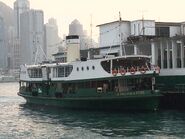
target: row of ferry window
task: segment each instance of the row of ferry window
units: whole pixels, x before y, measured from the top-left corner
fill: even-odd
[[[92,66],[92,70],[95,70],[95,66]],[[84,71],[84,67],[81,67],[81,70]],[[88,67],[87,65],[86,70],[89,70],[89,66]],[[79,71],[79,67],[78,66],[76,70]]]
[[[53,70],[53,77],[68,77],[71,73],[73,69],[73,67],[71,66],[62,66],[60,67],[54,67]],[[28,73],[30,78],[42,78],[42,72],[41,68],[35,68],[33,69],[28,69]],[[87,66],[86,69],[87,71],[90,70],[89,66]],[[95,66],[92,66],[92,70],[95,70]],[[81,67],[81,70],[84,71],[84,67]],[[80,70],[78,66],[77,69],[78,72]]]
[[[30,78],[42,78],[42,70],[40,68],[36,68],[34,69],[28,69],[28,74]]]
[[[70,65],[68,66],[64,66],[54,67],[53,70],[53,77],[68,77],[71,73],[73,69],[74,68]],[[42,73],[43,75],[42,70],[41,68],[34,68],[32,69],[28,69],[28,74],[30,78],[42,78]],[[51,72],[49,71],[46,73],[48,77],[49,74]]]
[[[59,67],[53,68],[53,77],[68,77],[71,73],[73,69],[73,67],[71,66],[63,66]]]

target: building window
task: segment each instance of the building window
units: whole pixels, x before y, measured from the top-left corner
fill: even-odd
[[[71,66],[66,66],[65,69],[65,77],[67,77],[71,74],[73,67]]]
[[[77,71],[79,71],[79,68],[77,66]]]
[[[58,67],[58,77],[65,77],[65,67]]]
[[[53,69],[53,76],[54,78],[57,77],[58,71],[56,67],[54,68]]]
[[[87,65],[87,70],[89,70],[89,67]]]
[[[156,27],[156,36],[159,37],[170,37],[170,28],[168,27]]]
[[[92,66],[92,69],[95,70],[95,66]]]
[[[82,72],[84,69],[82,66],[81,68]]]

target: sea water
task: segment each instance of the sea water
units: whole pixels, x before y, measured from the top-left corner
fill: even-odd
[[[112,112],[90,111],[65,110],[57,108],[53,108],[27,105],[25,100],[17,95],[19,84],[17,83],[1,83],[0,86],[0,139],[95,139],[106,139],[113,138],[118,139],[127,138],[132,139],[145,138],[149,138],[153,139],[157,138],[161,139],[168,138],[185,138],[185,111],[169,111],[169,110],[154,112]]]

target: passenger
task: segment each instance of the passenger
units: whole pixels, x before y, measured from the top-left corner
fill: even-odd
[[[120,91],[119,90],[118,86],[115,86],[115,91],[116,93]]]
[[[106,93],[108,88],[108,84],[104,83],[103,86],[103,92],[105,92]]]

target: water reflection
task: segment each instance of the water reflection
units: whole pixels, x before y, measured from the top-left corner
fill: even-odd
[[[62,110],[58,108],[38,107],[33,107],[33,105],[21,105],[22,110],[24,114],[31,118],[33,122],[37,123],[48,124],[55,124],[57,129],[59,127],[69,131],[72,130],[74,135],[76,131],[83,130],[87,131],[91,134],[94,133],[103,137],[157,137],[180,137],[185,138],[184,132],[185,124],[185,113],[181,112],[171,111],[146,113],[140,112],[135,113],[133,112],[122,113],[118,112],[111,112],[89,111],[82,111],[66,110]]]
[[[35,105],[29,105],[25,104],[25,100],[17,95],[18,89],[18,83],[0,84],[0,138],[5,139],[9,138],[18,139],[24,138],[55,139],[62,139],[60,138],[69,139],[74,139],[105,138],[153,138],[185,138],[185,132],[184,134],[185,124],[185,112],[181,111],[174,111],[144,112],[111,112],[89,111],[83,111],[65,110],[57,108],[42,107]]]

